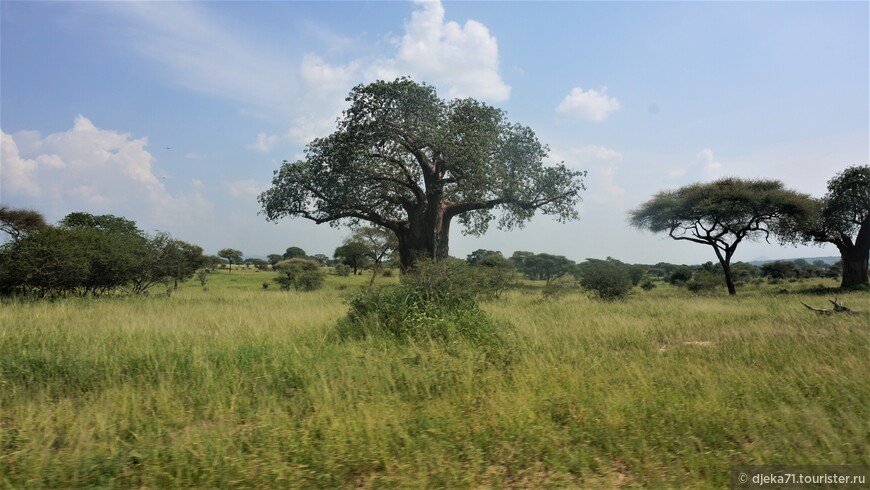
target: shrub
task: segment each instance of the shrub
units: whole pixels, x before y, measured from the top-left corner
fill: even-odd
[[[541,291],[544,300],[558,299],[565,295],[577,285],[573,281],[563,280],[555,280],[545,284]]]
[[[719,287],[724,285],[724,276],[705,270],[700,270],[695,272],[691,280],[685,284],[689,291],[696,292],[709,292],[714,290]]]
[[[201,286],[205,286],[208,280],[208,275],[210,271],[209,269],[200,269],[196,274],[197,279],[200,281]]]
[[[645,278],[639,285],[643,290],[648,291],[657,287],[655,283],[655,282],[648,278]]]
[[[384,337],[400,340],[432,340],[440,342],[464,341],[474,345],[480,345],[498,349],[487,353],[501,352],[506,345],[505,329],[497,324],[477,306],[480,293],[479,280],[465,263],[437,262],[419,262],[414,271],[405,274],[398,285],[377,289],[371,288],[363,291],[350,301],[350,310],[347,316],[338,323],[336,330],[340,339],[361,339],[371,337]]]
[[[627,296],[632,286],[631,280],[626,269],[617,264],[605,260],[587,259],[586,262],[579,264],[578,268],[579,282],[585,289],[596,292],[599,298],[610,301],[620,299]]]
[[[339,263],[341,264],[335,264],[334,270],[335,274],[342,277],[346,277],[350,275],[351,269],[348,265]]]
[[[298,291],[314,291],[322,286],[325,279],[325,275],[320,268],[319,263],[313,260],[298,258],[293,258],[285,261],[278,262],[275,266],[279,274],[274,280],[283,290],[289,290],[291,287]]]

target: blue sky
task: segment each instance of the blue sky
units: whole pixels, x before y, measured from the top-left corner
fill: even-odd
[[[590,2],[22,2],[0,1],[0,202],[40,210],[53,222],[75,210],[134,218],[145,231],[161,230],[214,251],[230,246],[250,255],[267,255],[294,246],[329,255],[349,231],[297,220],[268,223],[258,213],[257,194],[267,188],[281,161],[300,158],[306,141],[331,132],[349,91],[356,84],[407,75],[435,86],[443,98],[471,96],[506,110],[511,120],[530,126],[550,148],[550,158],[589,172],[579,221],[562,224],[539,214],[523,229],[465,238],[457,228],[451,236],[451,255],[462,257],[478,248],[555,253],[575,259],[614,257],[631,262],[699,263],[715,259],[709,248],[631,229],[625,214],[660,190],[724,176],[779,179],[795,190],[821,196],[830,177],[848,166],[870,162],[870,2],[667,3]],[[836,255],[834,248],[784,247],[763,243],[741,244],[735,259]]]

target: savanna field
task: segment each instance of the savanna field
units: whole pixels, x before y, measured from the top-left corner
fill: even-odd
[[[274,276],[272,272],[212,272],[206,290],[192,279],[170,296],[24,301],[4,300],[0,305],[0,488],[97,487],[124,488],[256,487],[559,487],[608,488],[624,486],[728,487],[732,464],[870,464],[870,293],[813,292],[814,285],[836,286],[821,279],[779,285],[743,286],[735,298],[725,294],[699,295],[663,284],[647,292],[636,288],[625,301],[603,302],[576,291],[555,299],[542,299],[541,283],[527,282],[482,306],[503,330],[506,341],[496,349],[454,340],[340,339],[334,326],[348,312],[348,301],[370,278],[329,276],[325,288],[310,293],[261,287]],[[818,315],[799,303],[828,308],[835,294],[843,304],[864,314]],[[397,279],[378,278],[380,285]]]

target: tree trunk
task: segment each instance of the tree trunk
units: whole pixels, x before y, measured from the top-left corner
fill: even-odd
[[[870,251],[866,250],[862,250],[857,247],[848,247],[844,245],[840,247],[842,266],[842,275],[841,288],[853,288],[862,285],[870,285],[870,280],[868,280],[868,258],[870,258]]]
[[[438,261],[448,257],[449,249],[449,233],[450,219],[444,217],[443,208],[439,207],[436,212],[421,213],[413,219],[406,229],[396,233],[398,241],[398,250],[400,258],[400,267],[402,272],[406,272],[412,269],[416,261],[428,259]]]
[[[730,262],[725,260],[721,260],[720,263],[723,269],[724,274],[727,287],[729,295],[736,295],[736,288],[733,280]]]

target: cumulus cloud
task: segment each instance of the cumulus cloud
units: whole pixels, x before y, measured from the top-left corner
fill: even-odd
[[[275,135],[269,135],[265,133],[258,133],[255,141],[247,146],[247,148],[253,150],[262,152],[266,152],[270,151],[277,145],[279,141],[279,137]]]
[[[0,170],[0,178],[0,188],[6,192],[30,197],[37,196],[40,191],[35,179],[35,172],[38,166],[36,160],[22,158],[17,145],[12,136],[0,131]]]
[[[721,163],[715,160],[712,149],[707,148],[698,153],[696,156],[698,162],[702,167],[707,176],[715,178],[721,175]]]
[[[589,190],[588,200],[598,204],[617,205],[622,204],[625,193],[625,188],[616,182],[620,164],[623,160],[623,154],[613,149],[597,145],[590,145],[581,147],[573,147],[563,150],[552,150],[551,157],[556,160],[564,162],[568,167],[587,171],[586,185]]]
[[[558,113],[595,122],[603,121],[611,112],[615,112],[621,108],[621,104],[616,98],[608,96],[606,87],[602,87],[600,92],[593,89],[585,91],[580,87],[575,87],[571,91],[561,102],[556,109]]]
[[[302,78],[315,94],[322,96],[338,92],[345,92],[349,89],[357,75],[360,63],[356,61],[343,65],[331,65],[318,55],[309,53],[304,56],[301,63],[300,72]]]
[[[265,186],[260,186],[252,179],[246,179],[244,180],[240,180],[228,182],[225,184],[228,192],[232,197],[241,198],[249,198],[256,197],[268,188]]]
[[[263,134],[247,147],[259,151],[269,151],[282,144],[300,144],[333,131],[335,120],[345,106],[344,97],[355,84],[407,75],[435,86],[449,97],[473,97],[490,101],[503,101],[509,98],[511,89],[501,77],[497,39],[484,24],[470,19],[461,24],[446,19],[445,9],[440,1],[417,1],[402,35],[392,39],[387,52],[334,63],[326,59],[324,53],[310,52],[295,60],[279,50],[269,41],[263,41],[240,29],[204,4],[128,2],[106,4],[105,8],[136,26],[130,30],[132,45],[173,82],[190,90],[242,103],[244,112],[261,116],[268,120],[289,122],[289,128],[279,137],[275,130]],[[335,48],[336,42],[325,42],[327,52]],[[317,38],[330,37],[328,33],[322,32]]]
[[[711,148],[705,148],[695,155],[694,162],[689,163],[679,166],[673,166],[668,169],[668,178],[671,180],[691,180],[691,181],[715,179],[722,176],[722,164],[715,157]]]
[[[21,200],[46,204],[60,212],[82,210],[151,219],[157,223],[173,219],[181,209],[193,215],[210,209],[211,204],[198,193],[190,195],[171,195],[153,172],[154,158],[146,149],[147,138],[135,138],[128,134],[98,128],[84,116],[78,115],[70,130],[41,137],[38,133],[26,132],[13,135],[2,133],[2,190],[4,199]],[[18,134],[25,145],[17,145]]]
[[[375,68],[376,75],[385,79],[407,74],[447,88],[449,97],[476,97],[494,101],[503,101],[509,98],[511,88],[503,81],[499,71],[498,41],[482,23],[470,19],[463,25],[453,21],[445,21],[445,10],[440,1],[417,1],[418,9],[413,12],[409,21],[405,22],[405,33],[398,42],[398,50],[395,57],[377,62]]]

